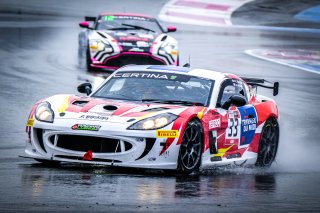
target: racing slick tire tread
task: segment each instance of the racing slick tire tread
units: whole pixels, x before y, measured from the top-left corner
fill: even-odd
[[[196,119],[191,119],[187,124],[184,132],[183,135],[181,144],[178,159],[178,168],[177,172],[180,174],[190,174],[194,172],[199,172],[200,164],[201,166],[201,161],[203,141],[203,129],[200,121]]]
[[[264,168],[263,167],[267,168],[271,166],[272,163],[275,159],[278,147],[279,139],[279,133],[280,135],[279,129],[279,125],[276,119],[272,117],[267,120],[264,125],[261,134],[260,138],[258,151],[257,156],[257,160],[255,166]]]

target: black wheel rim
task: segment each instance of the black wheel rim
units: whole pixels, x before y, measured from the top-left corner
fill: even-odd
[[[190,170],[194,169],[197,165],[200,159],[201,151],[201,140],[202,138],[200,130],[198,126],[196,125],[188,125],[185,130],[183,137],[181,146],[180,150],[181,162],[182,163],[184,168]]]
[[[275,122],[270,122],[265,126],[261,136],[260,147],[261,147],[260,151],[261,161],[262,166],[270,166],[273,161],[275,158],[277,148],[278,134],[278,129],[277,124],[273,123]]]

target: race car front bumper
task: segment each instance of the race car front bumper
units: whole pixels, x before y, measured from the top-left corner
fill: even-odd
[[[143,168],[166,169],[176,169],[180,145],[177,145],[177,137],[172,145],[163,153],[161,153],[166,139],[155,137],[154,131],[133,131],[126,134],[122,131],[111,131],[106,128],[102,129],[98,132],[82,131],[73,131],[63,127],[52,129],[42,126],[32,127],[30,134],[31,141],[27,140],[25,152],[28,157],[36,159],[88,164],[94,164],[112,166],[117,166]],[[92,154],[90,159],[84,157],[90,151]]]
[[[122,52],[118,54],[117,54],[107,57],[102,61],[97,59],[93,57],[91,60],[93,62],[89,65],[93,68],[106,69],[111,70],[115,70],[121,67],[129,64],[144,65],[148,64],[153,65],[168,65],[168,62],[150,53],[134,52]]]

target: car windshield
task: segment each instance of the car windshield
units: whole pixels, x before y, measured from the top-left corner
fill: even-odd
[[[161,72],[118,72],[110,79],[97,91],[91,96],[94,97],[133,101],[138,101],[156,103],[158,103],[188,105],[207,106],[209,103],[210,94],[214,84],[213,80],[181,74]]]
[[[158,23],[155,19],[151,18],[136,16],[118,16],[109,15],[105,16],[102,16],[98,21],[96,26],[96,30],[138,30],[154,32],[161,32],[163,31]]]

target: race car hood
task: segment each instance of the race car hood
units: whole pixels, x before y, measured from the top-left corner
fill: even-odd
[[[53,111],[55,115],[55,119],[67,119],[90,120],[95,120],[111,122],[118,123],[125,123],[129,121],[136,121],[159,114],[169,112],[173,114],[179,115],[183,111],[190,107],[176,105],[158,104],[141,103],[129,102],[114,100],[106,100],[98,98],[83,97],[79,96],[71,95],[57,95],[44,100],[49,102]]]
[[[160,34],[159,33],[147,32],[136,30],[127,30],[125,31],[97,31],[98,34],[103,37],[106,36],[105,34],[109,35],[116,40],[117,40],[118,44],[122,49],[123,51],[128,52],[149,52],[153,42]]]

